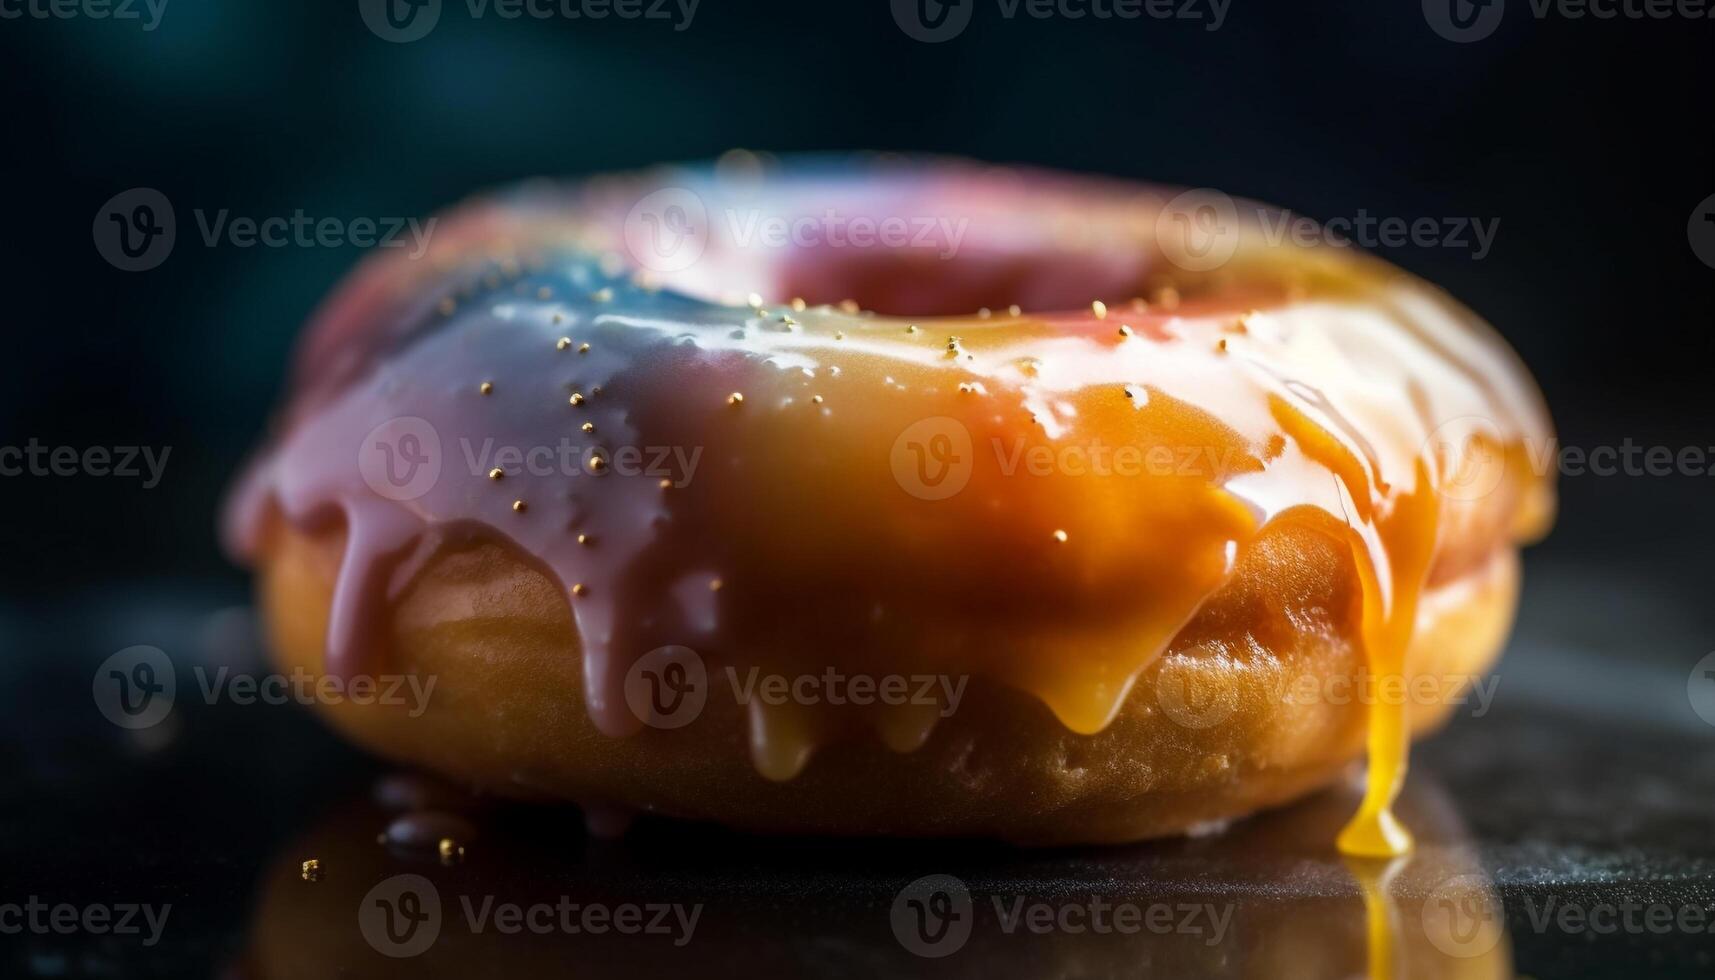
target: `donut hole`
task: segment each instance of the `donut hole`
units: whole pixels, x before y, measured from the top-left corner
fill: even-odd
[[[824,244],[791,250],[776,271],[779,295],[801,297],[813,305],[854,300],[863,309],[894,316],[960,316],[982,309],[1003,310],[1014,304],[1034,312],[1087,308],[1093,299],[1120,300],[1147,292],[1145,263],[1141,256],[1046,250],[1032,253],[981,247],[950,235],[926,245],[845,247]]]

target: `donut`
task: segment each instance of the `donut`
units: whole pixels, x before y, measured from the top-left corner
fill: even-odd
[[[1338,845],[1353,855],[1402,854],[1411,836],[1391,815],[1412,738],[1441,724],[1502,648],[1517,600],[1518,550],[1551,524],[1555,489],[1531,457],[1552,429],[1530,374],[1495,331],[1438,289],[1341,243],[1271,237],[1273,211],[1220,195],[956,160],[752,158],[561,183],[537,182],[473,199],[435,220],[423,255],[379,248],[332,294],[305,330],[275,427],[240,478],[223,517],[227,547],[259,573],[259,597],[279,666],[340,682],[412,677],[426,700],[330,698],[319,709],[347,737],[381,755],[499,795],[578,802],[594,813],[657,813],[768,833],[987,837],[1035,845],[1115,842],[1202,831],[1326,786],[1367,757],[1367,793]]]

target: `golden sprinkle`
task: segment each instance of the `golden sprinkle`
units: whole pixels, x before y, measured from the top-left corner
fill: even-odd
[[[1222,354],[1227,353],[1228,343],[1226,338],[1220,338],[1217,343],[1216,348],[1217,352]]]
[[[322,876],[321,867],[319,859],[312,858],[301,862],[301,878],[306,881],[316,881],[320,880]]]
[[[583,596],[587,594],[588,590],[587,586],[582,583],[577,583],[572,586],[570,591],[576,596]]]
[[[1053,532],[1053,537],[1056,542],[1065,543],[1068,541],[1069,537],[1066,531],[1062,529],[1058,529]]]
[[[906,327],[905,333],[910,334],[915,334],[918,332],[918,328],[916,324],[911,324]]]
[[[500,480],[505,475],[503,468],[495,467],[490,470],[488,474],[491,480]]]
[[[846,337],[843,331],[836,331],[834,335],[835,340],[842,340]]]
[[[807,309],[807,302],[801,297],[793,297],[790,302],[791,309],[798,312],[801,312]]]
[[[593,539],[586,533],[579,533],[576,537],[577,543],[581,545],[589,545]]]
[[[586,433],[594,433],[596,428],[593,422],[587,422],[587,421],[580,426],[581,430]]]
[[[514,512],[521,513],[525,512],[527,509],[527,504],[521,499],[513,501],[512,508]]]
[[[818,404],[822,404],[824,401],[824,397],[818,394],[813,396],[812,399],[813,403]]]
[[[441,300],[438,305],[439,312],[444,316],[450,316],[456,309],[456,301],[449,297]]]
[[[609,302],[613,299],[614,293],[612,289],[607,287],[603,287],[590,294],[590,298],[594,301],[600,303],[604,303]]]
[[[1010,316],[1017,317],[1022,314],[1022,308],[1017,304],[1013,304],[1008,306],[1008,312]]]
[[[444,861],[451,861],[463,857],[465,852],[464,848],[451,838],[442,838],[438,844],[438,851],[440,858]]]
[[[1100,300],[1094,300],[1091,305],[1092,312],[1096,319],[1104,319],[1107,315],[1107,307],[1105,303]]]
[[[958,386],[958,391],[967,394],[977,392],[977,384],[970,382],[961,382]]]
[[[479,392],[484,396],[491,394],[493,390],[493,386],[491,382],[483,381],[479,387]]]
[[[556,343],[556,349],[562,351],[563,351],[571,347],[572,343],[571,339],[567,337],[561,337]]]
[[[1122,386],[1122,391],[1125,398],[1129,400],[1134,400],[1137,396],[1137,391],[1130,385]]]
[[[671,479],[663,478],[659,481],[658,485],[660,489],[669,489],[671,486]]]
[[[1119,327],[1118,334],[1123,338],[1129,338],[1135,335],[1131,326],[1123,324]]]
[[[727,399],[727,403],[734,406],[742,404],[744,400],[743,394],[739,392],[732,392]]]
[[[764,302],[764,298],[757,292],[749,292],[746,298],[748,305],[754,308],[763,306]]]
[[[782,323],[789,327],[796,326],[798,321],[788,315],[782,315],[781,319]]]
[[[580,406],[584,404],[585,400],[585,396],[581,393],[577,392],[573,392],[569,398],[569,404],[573,406]]]
[[[582,354],[588,353],[590,349],[590,344],[586,342],[579,345],[578,352]]]
[[[592,455],[589,460],[588,467],[593,472],[601,472],[606,468],[607,462],[604,458],[598,455]]]

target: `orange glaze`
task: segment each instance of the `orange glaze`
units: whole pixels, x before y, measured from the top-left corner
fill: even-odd
[[[1362,641],[1377,675],[1401,675],[1422,589],[1478,566],[1491,549],[1544,530],[1553,490],[1524,465],[1526,441],[1548,438],[1548,421],[1528,377],[1504,344],[1461,307],[1419,281],[1340,249],[1267,249],[1249,239],[1219,272],[1152,277],[1175,291],[1154,305],[1119,294],[1080,309],[929,318],[846,312],[832,305],[723,304],[640,282],[621,262],[555,240],[564,219],[477,207],[454,223],[429,271],[380,262],[361,272],[311,332],[285,430],[255,466],[229,514],[235,548],[253,553],[270,509],[307,528],[344,520],[350,531],[329,633],[329,670],[349,674],[384,659],[382,623],[416,567],[450,537],[489,533],[512,541],[564,585],[581,640],[589,711],[615,737],[639,729],[622,692],[628,668],[651,649],[680,643],[698,651],[712,671],[982,676],[1039,697],[1072,731],[1094,734],[1112,721],[1137,677],[1226,578],[1236,557],[1270,521],[1301,521],[1349,542],[1363,588]],[[757,770],[776,780],[795,777],[821,743],[867,727],[900,752],[922,745],[939,715],[936,706],[809,707],[751,702],[751,746]],[[1409,749],[1403,705],[1372,707],[1369,794],[1338,843],[1352,855],[1406,852],[1411,838],[1390,815]],[[420,420],[439,445],[440,478],[408,499],[388,499],[358,464],[384,441],[399,450],[397,417]],[[576,443],[572,471],[491,473],[484,447],[548,447]],[[617,464],[629,449],[700,454],[695,474],[634,473]],[[1475,445],[1497,450],[1476,485],[1458,452]]]

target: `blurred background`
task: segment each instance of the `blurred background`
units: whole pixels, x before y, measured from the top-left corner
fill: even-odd
[[[362,775],[312,720],[241,717],[234,737],[301,746],[244,778],[245,820],[182,816],[221,841],[199,856],[183,846],[190,831],[111,820],[127,808],[207,800],[208,781],[233,774],[231,754],[193,747],[143,772],[105,768],[115,736],[88,707],[88,665],[133,642],[183,649],[247,631],[248,582],[215,548],[215,516],[229,478],[265,428],[298,327],[361,252],[358,248],[206,245],[193,216],[423,217],[477,190],[537,175],[567,176],[714,157],[735,146],[783,153],[856,149],[926,151],[1220,189],[1323,219],[1369,216],[1494,222],[1491,247],[1380,245],[1377,254],[1445,287],[1495,324],[1536,372],[1567,447],[1699,447],[1708,459],[1681,472],[1564,476],[1560,526],[1527,557],[1527,596],[1501,692],[1575,725],[1606,718],[1683,767],[1619,786],[1634,797],[1576,807],[1593,820],[1633,807],[1636,792],[1668,798],[1667,816],[1586,840],[1571,818],[1546,830],[1468,811],[1485,840],[1626,852],[1680,874],[1707,873],[1707,850],[1684,851],[1708,802],[1675,795],[1707,774],[1715,730],[1697,716],[1694,665],[1715,646],[1707,557],[1715,540],[1715,417],[1709,380],[1715,293],[1715,211],[1715,19],[1577,16],[1515,0],[1470,9],[1459,0],[1180,3],[1186,18],[1006,17],[998,0],[949,4],[955,34],[931,43],[922,16],[944,8],[882,1],[714,0],[662,6],[660,17],[502,17],[499,7],[448,0],[421,38],[369,26],[359,0],[300,3],[170,0],[157,11],[136,0],[129,20],[17,0],[0,0],[4,325],[0,362],[0,445],[171,447],[161,480],[0,476],[0,682],[5,682],[0,765],[23,775],[4,789],[7,866],[84,882],[137,881],[236,927],[254,858]],[[149,271],[121,272],[97,248],[105,202],[132,188],[155,188],[174,205],[179,228],[172,254]],[[188,957],[143,964],[140,970],[223,961],[235,941],[214,927]],[[1449,27],[1448,9],[1479,15],[1476,28]],[[1506,785],[1491,771],[1453,790]],[[46,827],[68,836],[40,849]]]

